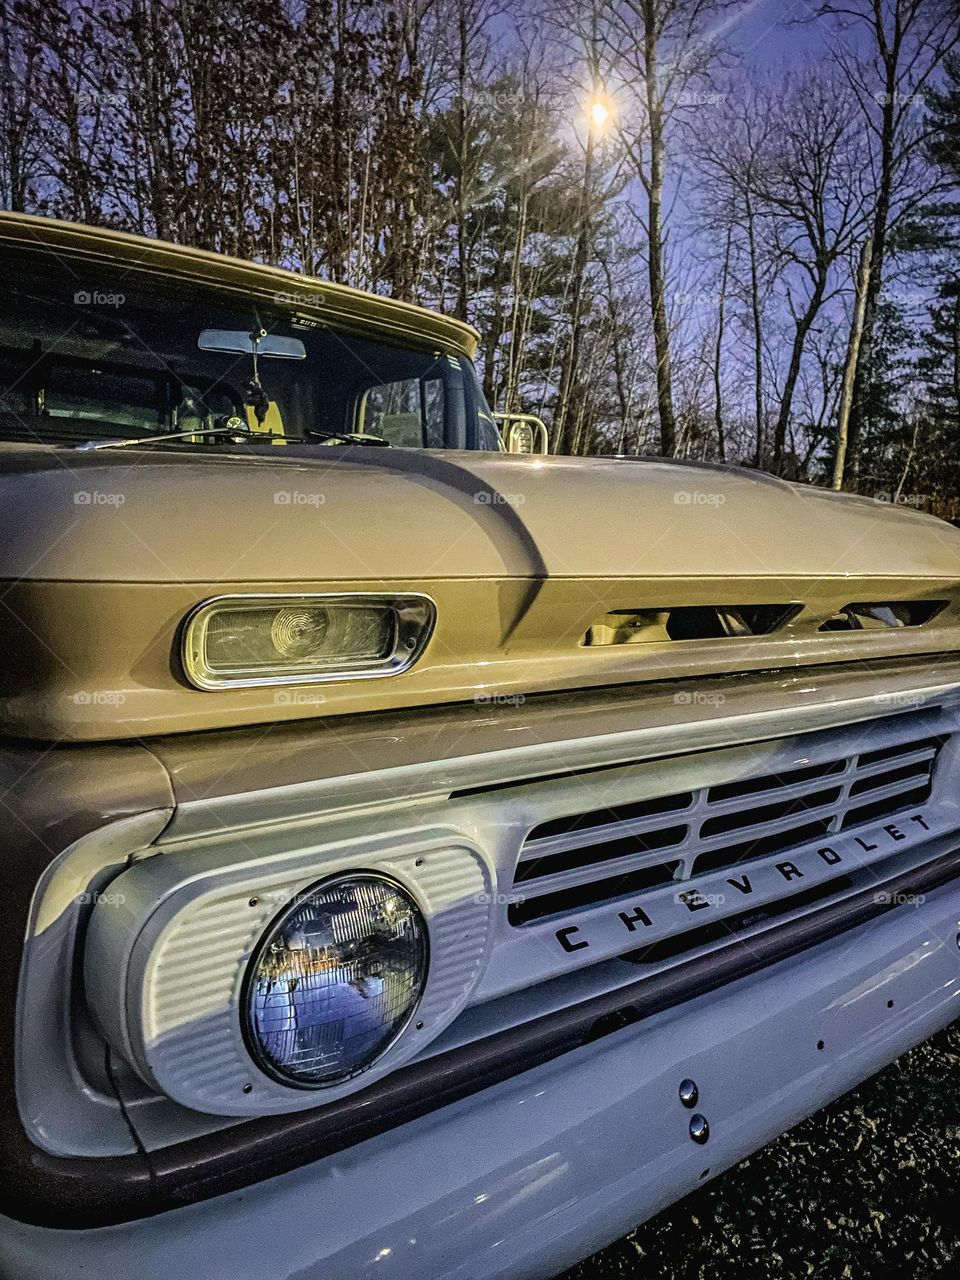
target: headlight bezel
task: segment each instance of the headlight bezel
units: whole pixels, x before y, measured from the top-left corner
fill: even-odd
[[[298,892],[273,916],[261,935],[249,958],[240,989],[239,1012],[243,1039],[252,1061],[269,1079],[287,1088],[304,1090],[313,1093],[342,1089],[373,1069],[391,1052],[413,1023],[426,991],[430,972],[430,933],[426,916],[414,893],[399,880],[381,872],[361,869],[336,872]],[[281,1070],[271,1062],[258,1034],[252,1009],[253,989],[260,963],[266,950],[287,920],[308,900],[340,881],[375,881],[386,884],[408,902],[418,917],[423,953],[419,976],[419,991],[396,1028],[371,1059],[356,1070],[332,1080],[313,1082],[303,1080]]]
[[[437,605],[431,597],[421,592],[346,592],[283,592],[222,594],[202,600],[186,616],[181,629],[180,656],[183,671],[189,683],[199,690],[212,691],[303,685],[392,677],[407,671],[421,658],[434,632],[437,618]],[[382,659],[363,660],[352,666],[347,658],[338,666],[329,665],[312,670],[283,671],[277,666],[274,671],[237,668],[237,674],[226,674],[210,665],[207,652],[207,634],[211,620],[227,611],[265,611],[298,608],[348,609],[352,606],[365,609],[381,607],[394,613],[394,635],[392,650]]]
[[[94,1021],[107,1041],[151,1089],[194,1112],[215,1116],[254,1116],[306,1110],[348,1097],[410,1061],[444,1030],[464,1007],[484,965],[494,912],[491,869],[481,848],[458,830],[433,824],[413,830],[396,820],[374,833],[340,825],[331,832],[328,814],[302,824],[262,825],[238,842],[234,832],[217,832],[210,846],[177,848],[135,862],[110,883],[115,902],[95,904],[84,939],[84,993]],[[240,1010],[241,988],[252,953],[285,904],[328,877],[383,873],[410,894],[427,923],[430,961],[424,989],[414,1017],[384,1055],[354,1080],[319,1091],[278,1082],[257,1068],[243,1036]]]

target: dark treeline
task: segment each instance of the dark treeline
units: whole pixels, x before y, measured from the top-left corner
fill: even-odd
[[[827,0],[801,8],[821,45],[815,57],[770,71],[740,54],[727,0],[448,0],[0,0],[0,199],[7,207],[105,225],[260,260],[437,307],[478,326],[485,391],[496,408],[543,414],[558,452],[653,452],[738,462],[956,514],[960,505],[960,9],[955,0]]]

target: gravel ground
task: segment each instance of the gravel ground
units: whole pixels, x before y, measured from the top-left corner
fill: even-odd
[[[908,1053],[873,1078],[627,1236],[566,1272],[560,1280],[604,1280],[609,1277],[641,1277],[645,1280],[751,1280],[775,1276],[782,1280],[890,1277],[907,1280],[933,1276],[960,1276],[960,1021]]]

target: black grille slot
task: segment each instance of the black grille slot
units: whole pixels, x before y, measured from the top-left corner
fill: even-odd
[[[932,784],[928,782],[914,790],[867,804],[848,811],[841,824],[841,829],[844,830],[888,816],[892,816],[904,810],[925,803],[929,798]]]
[[[541,824],[532,830],[527,837],[527,843],[590,828],[629,821],[633,819],[670,813],[689,807],[694,800],[691,791],[675,795],[654,798],[632,803],[611,805],[605,808],[551,820]]]
[[[697,875],[735,865],[748,860],[785,852],[806,842],[826,835],[831,829],[831,820],[829,817],[765,836],[714,849],[695,858],[692,875]]]
[[[843,771],[846,761],[840,760],[822,764],[786,771],[778,775],[769,775],[741,780],[711,787],[708,792],[708,803],[712,804],[808,781],[817,780]]]
[[[586,866],[675,846],[683,841],[688,829],[684,824],[674,827],[635,834],[552,854],[532,857],[521,862],[518,866],[514,883],[521,883],[544,876],[560,873],[581,866]]]
[[[925,760],[859,779],[853,783],[850,789],[850,795],[855,796],[904,781],[919,777],[928,778],[930,773],[930,760]]]
[[[890,760],[922,750],[930,749],[935,755],[946,740],[942,735],[898,744],[892,746],[863,753],[858,756],[858,767],[864,767]]]
[[[674,861],[638,870],[508,904],[508,922],[513,925],[521,925],[552,915],[569,911],[668,883],[672,880],[680,863]]]
[[[778,803],[726,814],[708,819],[701,825],[700,835],[703,839],[793,816],[834,803],[841,797],[842,790],[839,786],[800,796],[796,796]]]

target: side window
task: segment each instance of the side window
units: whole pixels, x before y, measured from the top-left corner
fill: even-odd
[[[365,433],[379,435],[397,447],[420,448],[443,448],[445,441],[445,386],[440,378],[424,380],[409,378],[372,387],[365,394],[361,412],[361,428]]]

